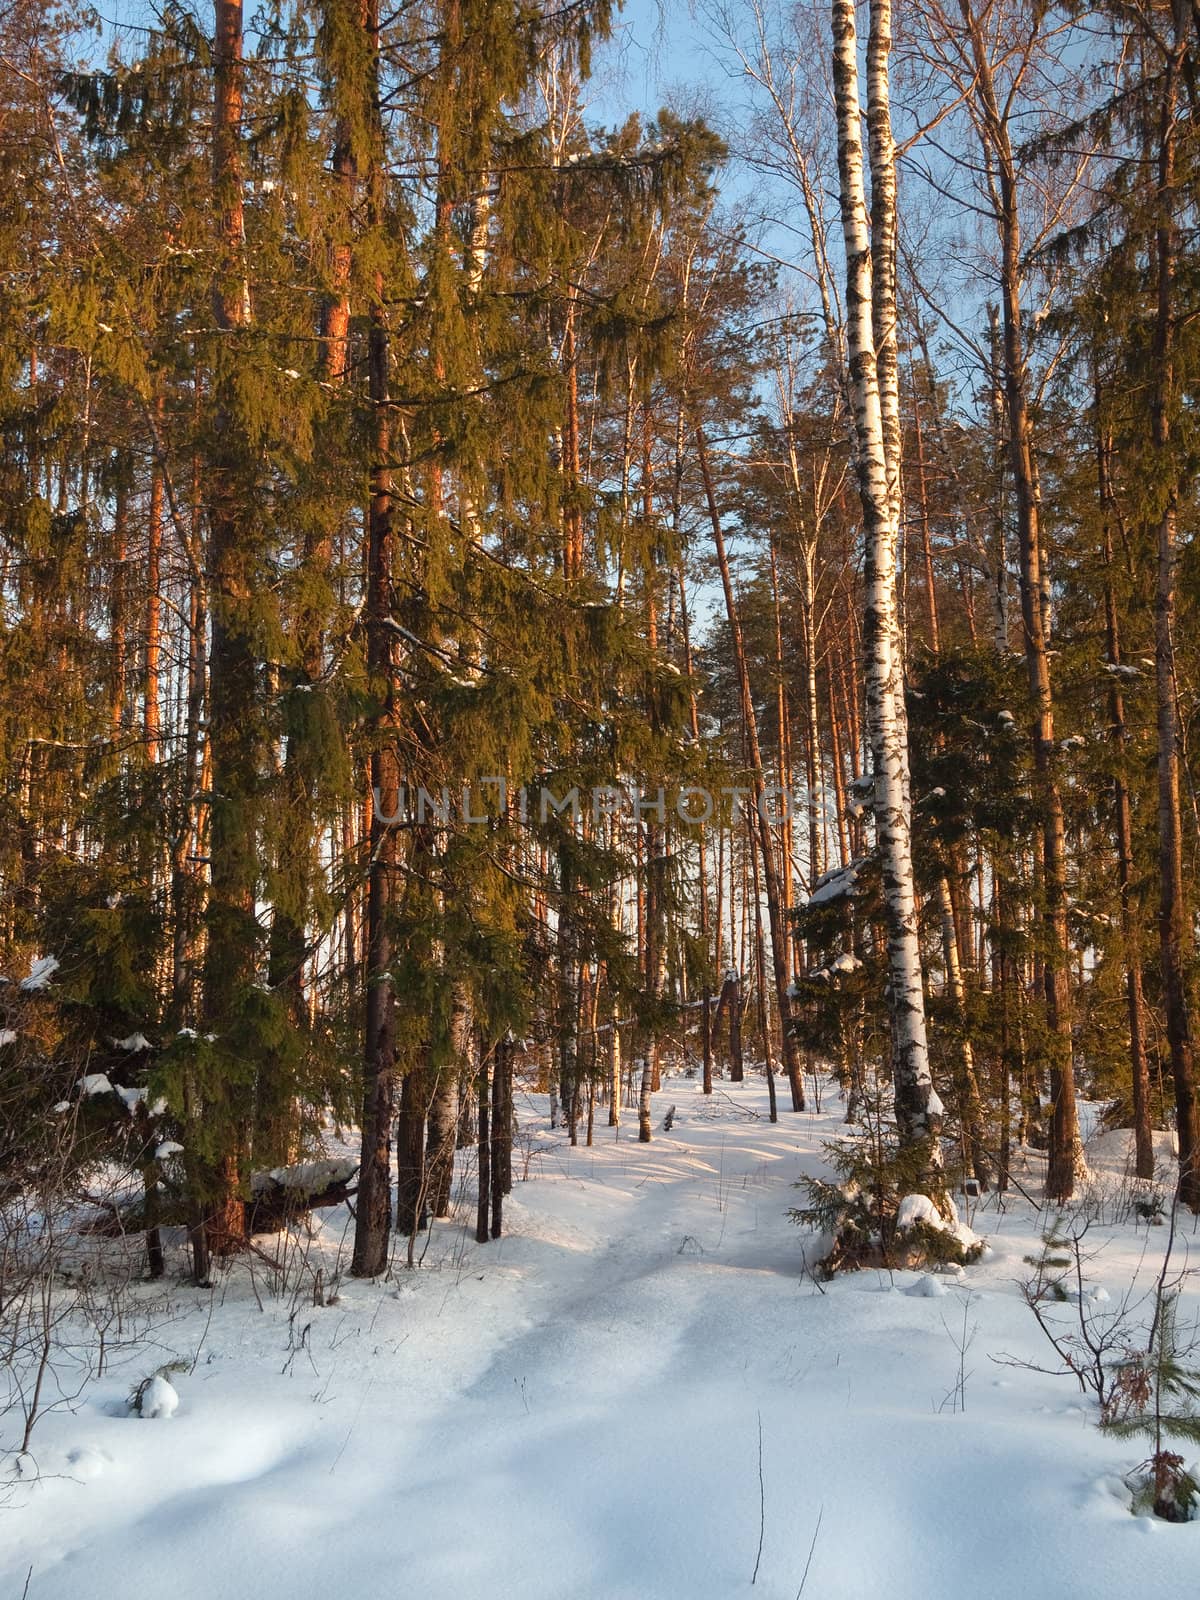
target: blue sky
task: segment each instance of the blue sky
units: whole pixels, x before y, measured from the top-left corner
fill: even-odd
[[[686,0],[627,0],[617,17],[614,41],[597,55],[590,97],[597,120],[612,121],[634,109],[652,114],[678,91],[686,92],[714,85],[720,78],[704,42],[702,26],[692,13]]]
[[[614,121],[621,109],[656,110],[672,84],[698,82],[713,74],[700,43],[701,27],[691,15],[687,0],[628,0],[617,16],[615,43],[596,53],[592,98],[601,120]],[[109,34],[114,29],[148,26],[154,22],[155,8],[151,0],[100,0],[98,10]],[[211,26],[211,0],[197,0],[194,7],[205,25]],[[248,22],[254,8],[254,0],[246,0]]]

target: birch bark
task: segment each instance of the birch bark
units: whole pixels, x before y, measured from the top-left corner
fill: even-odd
[[[864,644],[868,730],[875,778],[874,810],[885,906],[896,1116],[902,1142],[912,1144],[929,1138],[932,1158],[939,1160],[936,1138],[940,1108],[930,1075],[922,975],[913,880],[905,723],[902,709],[897,610],[898,484],[894,495],[889,480],[887,438],[875,339],[872,258],[864,180],[858,62],[858,38],[854,0],[833,0],[834,78],[841,208],[846,262],[846,333],[857,446],[856,464],[864,522],[865,586]],[[868,91],[877,123],[886,86],[886,51],[872,50]]]

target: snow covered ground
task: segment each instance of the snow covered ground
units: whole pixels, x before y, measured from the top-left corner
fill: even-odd
[[[320,1266],[326,1295],[349,1258],[345,1213],[324,1212],[304,1272],[293,1258],[292,1287],[274,1294],[266,1262],[237,1266],[210,1296],[177,1283],[136,1289],[154,1329],[150,1347],[121,1353],[72,1408],[47,1415],[33,1437],[39,1481],[20,1484],[0,1511],[0,1598],[39,1600],[330,1600],[342,1594],[436,1600],[795,1600],[800,1588],[810,1600],[1098,1600],[1195,1595],[1200,1574],[1200,1524],[1175,1527],[1131,1514],[1122,1476],[1145,1451],[1100,1433],[1074,1381],[1004,1361],[1052,1363],[1018,1288],[1045,1221],[1020,1199],[969,1217],[992,1249],[944,1293],[920,1293],[921,1275],[861,1273],[819,1287],[804,1270],[804,1236],[787,1218],[797,1176],[819,1169],[821,1141],[839,1130],[840,1105],[770,1123],[759,1084],[726,1085],[707,1103],[692,1082],[670,1082],[658,1098],[654,1143],[598,1126],[596,1147],[573,1149],[547,1126],[544,1101],[522,1103],[515,1185],[502,1242],[477,1247],[461,1215],[420,1242],[424,1265],[383,1285],[337,1280],[335,1304],[313,1306],[310,1271]],[[1124,1138],[1110,1134],[1092,1151],[1100,1180],[1091,1275],[1118,1306],[1135,1274],[1150,1285],[1167,1231],[1120,1222]],[[133,1386],[173,1357],[184,1361],[175,1414],[146,1421],[125,1412]],[[1200,1248],[1190,1222],[1175,1247],[1179,1265]],[[671,1103],[679,1109],[670,1135],[656,1130]]]

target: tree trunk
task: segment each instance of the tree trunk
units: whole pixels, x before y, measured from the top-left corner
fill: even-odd
[[[208,569],[211,575],[212,599],[207,753],[210,764],[210,884],[203,1006],[207,1031],[227,1040],[234,1030],[242,997],[254,979],[258,934],[254,908],[258,876],[255,808],[259,775],[256,663],[249,616],[253,594],[253,552],[243,527],[235,384],[229,369],[237,354],[232,341],[251,319],[244,255],[241,135],[243,80],[242,0],[216,0],[213,57],[215,97],[212,143],[212,194],[221,246],[212,295],[215,321],[228,343],[214,389],[217,443],[210,466]],[[218,1122],[223,1154],[197,1166],[208,1252],[223,1255],[238,1247],[246,1227],[238,1170],[248,1134],[245,1089],[212,1085],[202,1114],[212,1135]]]
[[[754,825],[761,857],[771,939],[773,972],[785,1068],[789,1083],[793,1112],[805,1109],[802,1062],[792,1026],[788,952],[781,893],[766,802],[767,788],[740,619],[733,587],[725,540],[703,431],[697,422],[695,429],[697,458],[701,473],[734,650],[742,713],[750,760],[755,816]]]
[[[1175,602],[1175,551],[1180,469],[1172,456],[1172,409],[1177,403],[1175,373],[1174,284],[1177,241],[1175,223],[1176,127],[1179,78],[1186,50],[1177,7],[1175,41],[1166,61],[1157,172],[1156,313],[1153,345],[1154,386],[1151,401],[1152,444],[1165,497],[1157,532],[1158,555],[1155,609],[1155,636],[1160,892],[1159,917],[1166,1027],[1175,1093],[1179,1164],[1179,1197],[1193,1212],[1200,1212],[1200,1112],[1195,1083],[1194,1041],[1190,1013],[1189,978],[1193,944],[1192,917],[1184,883],[1177,711],[1178,688],[1174,638]]]
[[[648,1047],[642,1061],[638,1111],[639,1115],[639,1142],[650,1142],[652,1136],[651,1099],[653,1087],[653,1064]]]
[[[160,755],[160,722],[159,677],[161,646],[161,559],[163,524],[163,469],[156,459],[151,468],[151,485],[147,539],[146,614],[143,666],[143,733],[147,767],[157,766]],[[160,396],[156,401],[156,414],[161,425],[163,404]]]
[[[973,1046],[969,1035],[966,1011],[966,992],[960,960],[958,940],[949,881],[943,874],[938,881],[942,929],[942,940],[947,989],[954,1005],[961,1034],[959,1045],[960,1080],[959,1093],[964,1140],[972,1171],[984,1193],[989,1187],[991,1173],[984,1136],[982,1104],[976,1071]]]
[[[438,1069],[429,1108],[426,1161],[429,1207],[436,1219],[446,1218],[450,1212],[459,1116],[459,1082],[464,1063],[468,1061],[473,1031],[471,1009],[465,994],[459,987],[453,997],[451,1023],[451,1044],[454,1059]]]
[[[503,1199],[511,1190],[513,1041],[507,1036],[496,1045],[493,1057],[493,1084],[491,1130],[490,1188],[491,1207],[490,1236],[494,1239],[501,1238],[503,1230]]]
[[[1129,738],[1119,671],[1122,664],[1118,611],[1113,579],[1112,517],[1116,514],[1110,468],[1111,442],[1098,420],[1097,462],[1099,495],[1103,520],[1103,547],[1107,661],[1112,671],[1109,704],[1111,736],[1116,749],[1117,770],[1114,779],[1114,805],[1117,841],[1120,920],[1126,980],[1136,1177],[1148,1180],[1154,1176],[1154,1161],[1142,973],[1140,926],[1135,886],[1131,803],[1126,771]],[[1097,419],[1100,415],[1099,383],[1097,379]]]
[[[480,1053],[478,1076],[478,1142],[477,1147],[478,1187],[475,1242],[482,1244],[488,1242],[492,1185],[491,1164],[491,1139],[489,1110],[492,1051],[484,1049]]]
[[[833,0],[834,72],[842,217],[847,265],[847,335],[857,441],[857,466],[864,521],[866,602],[864,620],[868,725],[874,767],[876,836],[882,871],[889,969],[896,1115],[903,1143],[929,1142],[931,1165],[941,1165],[937,1139],[940,1103],[934,1094],[927,1047],[924,999],[912,867],[905,725],[897,644],[896,573],[898,530],[888,472],[888,456],[872,322],[872,264],[864,189],[854,0]],[[880,87],[873,74],[870,89],[874,98]]]
[[[713,959],[710,934],[710,916],[708,874],[708,859],[704,833],[701,829],[697,841],[700,925],[699,931],[703,944],[702,1011],[702,1090],[705,1095],[712,1095],[712,1028],[711,963]],[[699,749],[701,741],[697,696],[695,690],[689,614],[682,561],[678,574],[685,671],[689,682],[690,725],[693,742]],[[677,529],[681,523],[681,488],[684,460],[685,418],[681,407],[676,430],[676,455],[675,522]]]
[[[128,578],[128,492],[123,475],[114,494],[113,557],[109,596],[109,627],[111,656],[110,711],[111,734],[114,741],[119,741],[125,715],[127,676],[126,650],[127,646]]]
[[[404,1074],[401,1084],[399,1113],[396,1126],[396,1158],[397,1180],[395,1226],[399,1233],[412,1237],[428,1225],[428,1200],[426,1158],[426,1119],[435,1086],[433,1071],[426,1065],[412,1067]]]
[[[1065,828],[1057,768],[1047,630],[1046,572],[1040,528],[1040,495],[1032,440],[1020,297],[1022,264],[1018,188],[1007,118],[998,101],[982,24],[967,0],[959,3],[969,35],[985,142],[996,170],[996,221],[1001,249],[1002,358],[1008,430],[1008,451],[1016,498],[1021,602],[1025,654],[1033,711],[1033,749],[1038,799],[1042,817],[1043,926],[1045,950],[1044,979],[1050,1052],[1051,1116],[1046,1198],[1059,1205],[1071,1198],[1077,1177],[1084,1171],[1076,1114],[1068,946]]]
[[[765,988],[767,977],[759,878],[756,858],[751,848],[751,860],[753,864],[753,878],[757,1014],[764,1056],[764,1068],[768,1087],[769,1121],[777,1124],[778,1115],[772,1042],[770,1036]]]
[[[610,1013],[609,1048],[609,1079],[610,1083],[608,1125],[617,1128],[620,1124],[621,1081],[622,1075],[621,1046],[618,1013],[618,1008],[614,1004]]]
[[[315,871],[308,851],[291,846],[288,859],[279,862],[281,876],[290,879],[286,903],[274,905],[268,965],[268,986],[284,994],[295,1031],[305,1032],[308,1020],[305,987],[305,966],[308,953],[308,873]],[[305,583],[294,624],[302,676],[299,685],[309,705],[312,690],[321,683],[326,664],[326,627],[329,602],[322,593],[333,558],[333,538],[327,523],[306,527],[304,546]],[[254,1146],[257,1164],[288,1163],[296,1157],[296,1141],[288,1062],[275,1053],[264,1062],[260,1074]],[[342,385],[347,368],[350,310],[348,291],[352,264],[351,247],[344,236],[332,247],[333,292],[321,309],[320,347],[323,382],[334,390]],[[283,802],[295,815],[311,817],[315,786],[303,735],[293,727],[288,735],[282,783]],[[357,170],[346,120],[340,117],[331,159],[342,209],[340,228],[349,229],[357,188]],[[360,6],[360,27],[365,23],[365,7]]]
[[[375,1276],[386,1270],[391,1219],[390,1152],[394,1110],[395,1034],[392,950],[389,914],[397,865],[397,832],[381,819],[396,817],[401,797],[397,750],[387,733],[394,723],[397,687],[391,630],[394,548],[389,379],[389,340],[381,277],[377,274],[368,325],[368,397],[374,412],[373,455],[367,523],[367,669],[375,707],[372,717],[375,745],[369,762],[372,794],[366,940],[366,1015],[360,1173],[352,1267],[355,1276]],[[371,69],[367,86],[372,145],[371,170],[367,175],[368,227],[373,233],[383,222],[382,122],[378,78],[378,0],[368,0],[367,15]]]

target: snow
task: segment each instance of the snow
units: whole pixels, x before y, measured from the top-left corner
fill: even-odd
[[[949,1218],[944,1217],[930,1197],[922,1194],[911,1194],[901,1198],[898,1209],[896,1225],[898,1232],[903,1233],[920,1223],[953,1236],[964,1249],[970,1249],[984,1242],[972,1229],[960,1220],[954,1201],[948,1199]]]
[[[831,902],[844,896],[854,896],[859,872],[864,863],[860,860],[856,860],[843,867],[836,868],[826,873],[817,879],[807,902],[808,908]]]
[[[167,1419],[173,1416],[178,1408],[180,1397],[173,1385],[162,1374],[154,1374],[141,1391],[137,1414],[143,1419]]]
[[[2,1047],[16,1042],[18,1035],[14,1030],[7,1028],[2,1028],[0,1031],[0,1047]]]
[[[922,1194],[910,1194],[901,1199],[897,1214],[896,1224],[898,1231],[903,1232],[908,1230],[919,1223],[925,1223],[940,1230],[944,1224],[944,1220],[934,1203],[930,1198]]]
[[[947,1295],[949,1291],[944,1280],[931,1274],[925,1274],[914,1283],[909,1286],[906,1292],[912,1296],[924,1298],[935,1298]]]
[[[809,981],[828,983],[832,982],[835,976],[848,975],[860,969],[864,963],[851,953],[842,953],[827,966],[816,968],[807,974]],[[789,988],[789,995],[793,998],[800,998],[800,991],[794,985]],[[810,899],[809,904],[814,903]]]
[[[82,1483],[90,1482],[101,1475],[108,1465],[109,1459],[102,1451],[86,1447],[81,1447],[69,1451],[66,1458],[67,1464],[71,1477]]]
[[[338,1183],[348,1182],[358,1170],[359,1161],[355,1158],[344,1158],[306,1162],[273,1169],[269,1172],[256,1173],[252,1180],[252,1191],[262,1194],[274,1186],[311,1195]]]
[[[45,990],[59,967],[59,961],[53,956],[46,956],[32,960],[29,975],[20,982],[19,988],[25,992],[37,992]]]
[[[124,1038],[113,1041],[115,1048],[131,1053],[138,1053],[151,1050],[153,1048],[149,1040],[140,1032],[136,1032]]]
[[[108,1092],[114,1093],[121,1101],[130,1115],[136,1115],[139,1108],[146,1104],[148,1092],[146,1086],[130,1086],[114,1085],[106,1079],[108,1083]],[[164,1115],[167,1109],[167,1102],[165,1098],[159,1097],[147,1105],[148,1116],[155,1118]],[[88,1092],[100,1093],[107,1092],[101,1087]]]
[[[101,1073],[85,1074],[81,1079],[79,1085],[79,1091],[82,1097],[92,1097],[114,1092],[112,1083],[106,1074]]]
[[[155,1159],[161,1161],[171,1156],[183,1153],[183,1146],[174,1140],[165,1140],[157,1145],[154,1153]]]
[[[461,1152],[459,1213],[419,1242],[424,1265],[371,1284],[348,1278],[348,1210],[320,1211],[306,1230],[257,1241],[291,1276],[278,1288],[260,1258],[235,1265],[207,1292],[178,1281],[181,1241],[172,1235],[167,1279],[125,1291],[153,1330],[136,1350],[117,1342],[104,1375],[37,1425],[32,1446],[37,1469],[11,1484],[0,1556],[0,1593],[44,1600],[120,1595],[132,1600],[319,1600],[338,1594],[438,1596],[438,1600],[795,1600],[811,1550],[805,1600],[1125,1600],[1131,1593],[1180,1600],[1195,1594],[1200,1525],[1173,1527],[1131,1515],[1123,1480],[1145,1448],[1101,1433],[1074,1382],[1043,1371],[1053,1360],[1018,1289],[1052,1219],[1016,1194],[963,1208],[992,1250],[966,1273],[862,1272],[819,1285],[804,1267],[817,1242],[786,1219],[800,1173],[824,1173],[822,1143],[842,1132],[843,1102],[822,1083],[822,1109],[768,1121],[762,1080],[720,1084],[709,1100],[690,1079],[665,1081],[653,1119],[678,1104],[674,1138],[638,1145],[635,1114],[587,1150],[549,1128],[546,1097],[523,1097],[504,1239],[476,1246],[471,1157]],[[1108,1291],[1096,1314],[1116,1314],[1130,1283],[1152,1284],[1167,1231],[1122,1220],[1129,1137],[1107,1135],[1080,1212],[1090,1217],[1088,1284]],[[126,1402],[142,1377],[175,1358],[187,1365],[169,1380],[179,1403],[168,1429],[142,1429]],[[1030,1150],[1015,1163],[1022,1188],[1037,1192],[1043,1158]],[[764,1520],[761,1569],[750,1587],[759,1535],[759,1422]],[[12,1412],[0,1424],[9,1445],[20,1430]],[[324,1292],[315,1305],[310,1274],[320,1267]],[[1190,1283],[1183,1323],[1198,1310]]]

